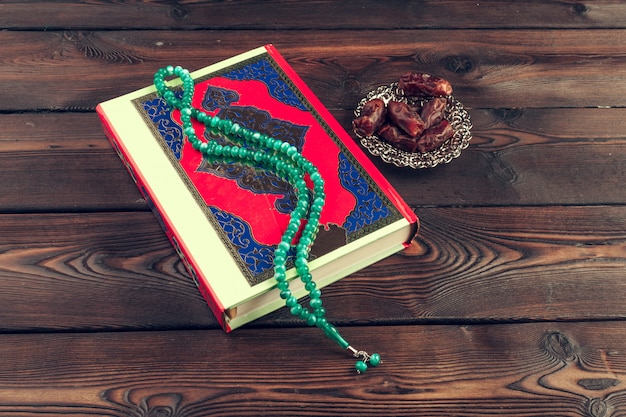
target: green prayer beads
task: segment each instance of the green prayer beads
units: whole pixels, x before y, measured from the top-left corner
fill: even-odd
[[[335,327],[327,321],[320,291],[313,280],[308,265],[309,254],[317,233],[322,211],[325,203],[324,180],[314,164],[303,156],[295,146],[249,129],[231,121],[212,116],[192,106],[195,83],[188,70],[184,69],[179,66],[168,66],[157,71],[154,76],[154,84],[158,93],[172,109],[178,109],[183,126],[183,132],[192,147],[202,153],[212,163],[237,163],[260,169],[268,170],[290,183],[293,187],[297,196],[296,208],[290,213],[290,220],[274,252],[274,276],[280,296],[293,315],[302,319],[307,325],[318,327],[341,347],[350,350],[356,358],[360,358],[354,366],[358,373],[365,372],[369,364],[374,367],[381,363],[380,355],[376,354],[369,355],[363,351],[358,351],[350,346]],[[290,252],[295,249],[296,256],[294,265],[299,276],[309,294],[309,309],[300,303],[289,288],[286,263]],[[215,141],[205,142],[199,139],[192,124],[193,119],[203,124],[209,129],[230,141],[231,145],[221,145]],[[180,78],[182,85],[182,96],[179,100],[165,78],[173,76]],[[307,177],[312,184],[311,188],[307,184]],[[301,235],[296,239],[299,231]]]

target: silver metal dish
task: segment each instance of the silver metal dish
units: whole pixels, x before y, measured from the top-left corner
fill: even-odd
[[[407,152],[394,147],[374,134],[370,136],[362,136],[355,132],[361,143],[372,155],[379,156],[384,162],[393,164],[399,167],[424,168],[431,168],[444,163],[448,163],[459,156],[463,149],[467,148],[472,137],[470,131],[472,127],[469,114],[460,102],[451,95],[446,97],[448,101],[443,117],[451,124],[454,130],[454,136],[446,141],[438,148],[430,152]],[[405,97],[395,83],[381,86],[367,94],[364,98],[360,100],[354,112],[355,117],[359,117],[365,103],[376,98],[382,99],[386,104],[390,101],[401,101],[416,106],[423,106],[430,98]]]

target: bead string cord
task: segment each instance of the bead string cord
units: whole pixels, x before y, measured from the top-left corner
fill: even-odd
[[[355,367],[357,373],[364,373],[369,366],[376,367],[382,362],[379,354],[374,353],[370,355],[364,351],[353,348],[341,335],[335,326],[328,322],[321,298],[321,293],[311,275],[308,264],[309,254],[317,233],[322,210],[325,202],[324,181],[317,168],[299,152],[297,148],[288,143],[246,128],[229,120],[210,115],[201,110],[194,108],[192,104],[195,83],[188,70],[184,69],[179,66],[168,66],[157,71],[154,76],[154,84],[158,93],[171,108],[180,110],[184,134],[194,149],[198,150],[212,163],[236,163],[259,169],[270,171],[289,183],[295,189],[298,204],[290,214],[290,220],[274,253],[274,275],[281,297],[293,315],[302,319],[307,325],[319,328],[342,348],[347,350],[356,358]],[[309,305],[310,309],[300,303],[290,290],[286,275],[287,270],[286,263],[289,256],[295,253],[294,265],[300,279],[309,293]],[[192,118],[203,124],[214,133],[221,135],[230,141],[233,145],[221,145],[215,141],[203,141],[199,139],[192,124]],[[178,99],[173,90],[169,88],[166,78],[173,76],[180,78],[182,85],[182,98]]]

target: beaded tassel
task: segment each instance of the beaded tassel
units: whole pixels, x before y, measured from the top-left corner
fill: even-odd
[[[297,197],[296,207],[290,214],[290,220],[274,253],[274,275],[281,297],[293,315],[300,318],[310,326],[316,326],[341,347],[350,351],[357,360],[355,366],[358,373],[366,372],[368,364],[374,367],[381,363],[380,355],[375,353],[370,355],[363,351],[357,351],[342,337],[336,327],[329,323],[325,317],[326,311],[323,305],[320,291],[313,280],[308,265],[309,252],[317,234],[322,211],[325,202],[324,181],[316,167],[299,152],[297,148],[288,143],[251,130],[231,121],[212,116],[192,106],[194,82],[188,70],[178,67],[169,66],[156,71],[154,78],[154,84],[158,93],[171,107],[180,110],[184,133],[193,148],[203,153],[210,162],[237,163],[270,171],[289,183],[294,187]],[[295,249],[296,256],[294,264],[298,275],[309,293],[309,308],[302,305],[290,291],[286,275],[288,253]],[[233,145],[221,145],[214,141],[204,142],[198,138],[192,125],[192,119],[199,121],[212,131],[230,140]],[[183,94],[179,100],[168,86],[164,78],[174,76],[181,78]],[[307,187],[306,177],[314,185]]]

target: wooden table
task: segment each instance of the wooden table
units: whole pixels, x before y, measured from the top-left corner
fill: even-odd
[[[208,2],[4,1],[0,4],[0,173],[0,416],[301,416],[626,416],[626,70],[626,4],[620,0],[588,1],[371,1]],[[347,130],[355,104],[370,88],[393,81],[405,70],[427,71],[450,79],[474,124],[472,145],[450,164],[427,170],[398,169],[372,158],[421,218],[422,228],[416,246],[329,286],[323,296],[331,319],[354,344],[382,353],[385,364],[360,376],[353,371],[351,359],[317,330],[301,325],[283,309],[227,336],[218,325],[103,133],[94,109],[97,103],[149,84],[155,70],[170,63],[196,69],[268,42],[274,44]]]

